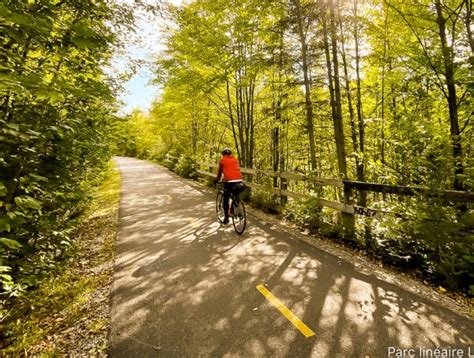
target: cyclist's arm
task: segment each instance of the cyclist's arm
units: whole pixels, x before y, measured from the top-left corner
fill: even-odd
[[[215,183],[216,182],[220,181],[221,177],[222,177],[223,171],[222,163],[219,163],[219,168],[217,176],[215,179]]]

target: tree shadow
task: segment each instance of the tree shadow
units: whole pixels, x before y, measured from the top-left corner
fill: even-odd
[[[289,237],[284,232],[264,226],[250,216],[248,229],[243,236],[237,236],[231,226],[223,227],[216,222],[213,199],[207,194],[195,191],[183,181],[145,162],[120,157],[124,188],[121,206],[121,219],[114,279],[111,296],[110,356],[214,357],[372,357],[387,356],[387,347],[465,347],[474,341],[474,325],[472,321],[390,283],[357,271],[351,263]],[[306,338],[254,288],[262,283],[297,316],[315,332],[315,336]]]

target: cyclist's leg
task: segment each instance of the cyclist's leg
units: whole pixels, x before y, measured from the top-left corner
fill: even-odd
[[[223,220],[227,221],[229,216],[228,217],[229,211],[229,200],[232,192],[233,186],[234,183],[225,183],[224,186],[223,203],[223,207],[225,215],[225,219]]]

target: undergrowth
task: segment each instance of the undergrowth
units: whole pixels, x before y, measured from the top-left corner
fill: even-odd
[[[3,336],[0,345],[3,355],[36,354],[54,356],[71,353],[69,345],[74,338],[74,330],[82,330],[81,335],[91,335],[107,329],[107,319],[101,316],[96,298],[98,290],[104,290],[111,278],[113,257],[118,218],[117,214],[120,192],[120,176],[112,161],[92,190],[87,208],[83,214],[72,245],[66,259],[57,263],[55,269],[34,288],[28,291],[23,295],[7,303],[2,309],[1,329]],[[102,338],[94,344],[95,350],[86,352],[74,352],[80,354],[96,354],[107,349],[107,341]],[[101,300],[108,299],[108,287],[101,295]]]

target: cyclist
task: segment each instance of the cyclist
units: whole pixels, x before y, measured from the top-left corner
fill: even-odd
[[[220,180],[223,173],[224,179],[224,183],[223,206],[225,216],[223,224],[229,224],[229,201],[231,193],[235,193],[233,194],[236,195],[243,191],[244,187],[243,182],[243,178],[238,161],[232,154],[231,149],[225,148],[221,153],[222,157],[219,163],[219,168],[217,176],[214,180],[215,185]]]

